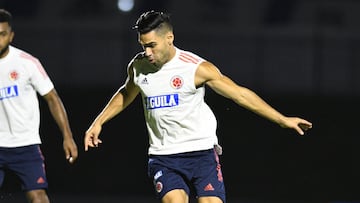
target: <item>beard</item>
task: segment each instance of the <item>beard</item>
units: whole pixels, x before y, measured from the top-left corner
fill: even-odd
[[[2,58],[6,55],[5,54],[9,49],[9,44],[7,44],[4,48],[0,50],[0,58]]]

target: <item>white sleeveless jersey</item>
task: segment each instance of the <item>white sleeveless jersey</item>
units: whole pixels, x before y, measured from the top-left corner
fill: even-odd
[[[23,51],[12,46],[10,46],[8,55],[0,60],[0,147],[16,147],[42,143],[39,134],[40,115],[39,104],[37,94],[44,95],[54,88],[53,84],[50,80],[38,59]]]
[[[217,141],[216,131],[217,125],[216,119],[212,111],[204,100],[205,90],[204,86],[195,88],[195,73],[198,65],[205,60],[192,53],[178,49],[176,49],[176,56],[163,66],[159,71],[152,71],[152,65],[148,63],[146,58],[137,56],[133,61],[134,79],[135,84],[140,87],[143,101],[143,105],[146,123],[149,134],[149,154],[158,155],[163,155],[194,151],[209,149],[213,148]]]

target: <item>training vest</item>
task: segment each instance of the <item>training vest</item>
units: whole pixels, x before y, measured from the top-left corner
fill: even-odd
[[[176,55],[168,62],[162,66],[160,70],[154,70],[146,57],[139,57],[139,55],[133,59],[132,67],[134,72],[134,82],[140,89],[143,102],[143,106],[147,129],[149,134],[149,148],[148,153],[155,155],[164,155],[209,149],[213,148],[218,141],[216,136],[217,122],[215,117],[212,111],[204,101],[205,91],[205,86],[195,87],[195,73],[200,63],[204,62],[204,59],[190,52],[176,48]]]

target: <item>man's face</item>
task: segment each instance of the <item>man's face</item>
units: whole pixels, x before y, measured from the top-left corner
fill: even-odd
[[[165,34],[161,35],[154,31],[150,31],[150,32],[144,34],[140,34],[139,37],[139,42],[143,48],[148,59],[150,63],[151,63],[160,68],[161,66],[167,62],[170,58],[170,51],[169,34]]]
[[[0,58],[2,58],[7,55],[8,51],[8,48],[13,39],[14,35],[14,33],[11,28],[7,22],[1,22],[0,25]]]

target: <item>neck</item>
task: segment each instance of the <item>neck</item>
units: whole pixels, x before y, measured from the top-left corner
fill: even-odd
[[[169,52],[169,62],[173,57],[174,59],[174,57],[176,53],[176,49],[174,45],[173,45],[168,49],[170,49]]]

